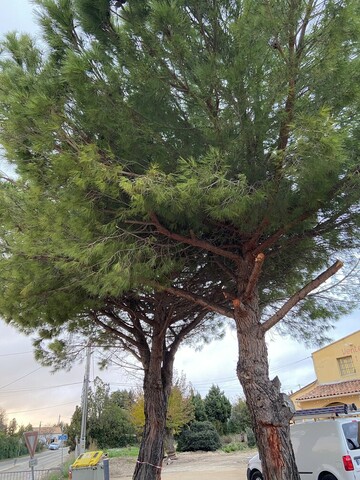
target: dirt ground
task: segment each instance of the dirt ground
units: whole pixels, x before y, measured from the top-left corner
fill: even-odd
[[[248,459],[254,455],[255,451],[227,453],[221,452],[201,452],[181,453],[177,454],[177,459],[172,461],[168,464],[164,460],[162,472],[162,480],[246,480],[246,471]],[[134,470],[135,463],[136,459],[112,458],[110,461],[110,476],[111,480],[116,480],[126,478],[131,478]]]

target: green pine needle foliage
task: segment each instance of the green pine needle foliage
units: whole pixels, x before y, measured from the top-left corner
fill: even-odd
[[[1,253],[0,314],[29,332],[44,326],[43,337],[48,339],[53,325],[55,337],[65,323],[71,330],[78,323],[85,333],[87,315],[124,296],[176,286],[228,308],[222,290],[241,297],[244,278],[250,274],[232,262],[230,252],[242,260],[262,250],[266,257],[257,286],[260,322],[339,256],[349,259],[359,244],[359,109],[360,89],[358,44],[360,39],[359,4],[354,0],[342,2],[325,1],[311,12],[311,23],[303,23],[313,2],[255,2],[251,0],[189,1],[131,0],[120,7],[111,0],[36,0],[43,37],[38,46],[28,35],[8,34],[1,43],[0,72],[0,140],[5,157],[17,172],[12,182],[5,175],[0,183],[0,229]],[[337,295],[310,297],[286,319],[284,326],[304,336],[322,340],[331,321],[355,305],[343,302],[350,291],[339,289]],[[163,226],[161,233],[154,218]],[[214,248],[228,254],[216,254]]]

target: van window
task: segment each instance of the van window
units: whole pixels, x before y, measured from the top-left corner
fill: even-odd
[[[342,424],[342,428],[348,445],[348,448],[351,450],[360,449],[360,425],[358,421],[353,421],[346,423]]]

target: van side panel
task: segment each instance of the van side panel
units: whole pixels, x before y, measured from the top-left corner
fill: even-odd
[[[291,426],[291,439],[299,472],[302,480],[318,480],[320,474],[325,471],[331,473],[339,480],[356,480],[354,472],[346,472],[343,465],[343,455],[347,455],[347,450],[344,445],[343,436],[340,430],[341,426],[338,422],[333,420],[325,421],[316,422],[316,428],[313,422],[303,422]]]
[[[337,480],[360,480],[360,414],[355,417],[353,416],[344,417],[340,416],[334,419],[311,421],[304,421],[291,425],[290,429],[291,439],[295,455],[296,462],[301,480],[320,480],[324,474],[330,473]],[[248,476],[250,477],[252,471],[261,471],[261,464],[258,455],[250,460],[248,466]],[[349,470],[345,470],[344,462]]]

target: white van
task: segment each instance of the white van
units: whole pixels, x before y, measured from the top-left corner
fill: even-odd
[[[314,421],[304,421],[290,426],[290,433],[296,461],[301,480],[360,480],[360,418],[348,417]],[[248,480],[263,480],[260,456],[256,455],[248,462],[247,476]]]

